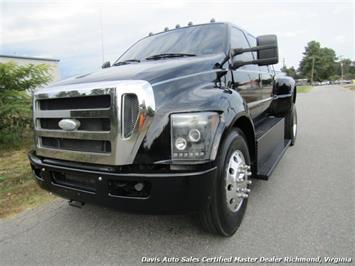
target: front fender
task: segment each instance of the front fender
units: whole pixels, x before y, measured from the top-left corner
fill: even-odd
[[[153,85],[155,92],[155,98],[158,107],[153,121],[145,137],[144,142],[137,155],[135,163],[154,163],[170,160],[170,115],[174,113],[180,113],[211,111],[215,111],[221,113],[221,122],[218,128],[213,144],[210,160],[215,160],[219,144],[226,127],[230,126],[238,113],[246,110],[246,106],[242,98],[237,91],[226,89],[221,83],[215,83],[217,72],[209,72],[194,76]]]

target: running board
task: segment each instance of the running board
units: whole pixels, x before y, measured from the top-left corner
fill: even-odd
[[[284,127],[285,119],[283,118],[268,117],[261,122],[256,125],[257,151],[257,174],[254,178],[267,180],[270,176],[290,144],[290,140],[284,138]]]

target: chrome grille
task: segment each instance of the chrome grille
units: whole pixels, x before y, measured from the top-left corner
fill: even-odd
[[[92,96],[72,97],[70,95],[64,98],[47,99],[43,99],[39,100],[39,105],[41,110],[59,110],[80,109],[90,109],[105,108],[109,108],[111,104],[110,95],[96,95]],[[65,93],[62,94],[66,95]]]
[[[40,156],[68,160],[99,164],[116,165],[132,164],[154,114],[155,106],[153,90],[150,84],[145,81],[113,81],[50,87],[36,91],[33,96],[36,153]],[[75,131],[65,131],[57,125],[63,119],[74,119],[79,121],[80,125]],[[137,123],[138,117],[142,117],[142,123]]]
[[[78,129],[78,130],[89,131],[110,131],[111,127],[111,123],[109,118],[80,118],[76,119],[80,122],[80,125]],[[61,118],[40,118],[42,119],[38,119],[37,123],[41,129],[48,129],[61,130],[61,129],[58,124],[61,120]]]
[[[41,137],[40,140],[42,146],[45,147],[55,149],[67,150],[76,151],[86,152],[105,153],[110,153],[111,151],[111,144],[109,141],[93,140],[70,139],[63,138]]]

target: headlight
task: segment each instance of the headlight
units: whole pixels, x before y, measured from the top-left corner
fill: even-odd
[[[219,114],[215,112],[200,112],[196,113],[189,113],[171,114],[171,142],[172,160],[202,160],[209,159],[212,145],[217,127],[219,123]]]
[[[199,130],[195,128],[193,130],[192,128],[189,132],[189,140],[192,142],[198,142],[201,138],[201,134]]]
[[[175,141],[175,147],[180,151],[181,151],[185,150],[187,146],[187,142],[184,138],[180,137],[178,137]]]

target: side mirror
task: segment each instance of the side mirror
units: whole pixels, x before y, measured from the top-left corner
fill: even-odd
[[[278,59],[278,47],[277,36],[275,35],[263,35],[257,37],[257,47],[264,48],[257,51],[257,55],[258,65],[261,66],[266,65],[277,64],[279,60]],[[271,48],[266,48],[269,47]]]
[[[241,66],[249,64],[256,64],[260,66],[274,64],[278,63],[278,46],[277,39],[276,35],[263,35],[258,37],[257,38],[257,46],[255,47],[247,48],[243,49],[243,48],[232,49],[231,54],[232,57],[247,52],[257,52],[257,59],[250,61],[238,61],[233,64],[233,68],[235,69]]]
[[[102,69],[111,67],[110,61],[106,61],[106,62],[102,64]]]

